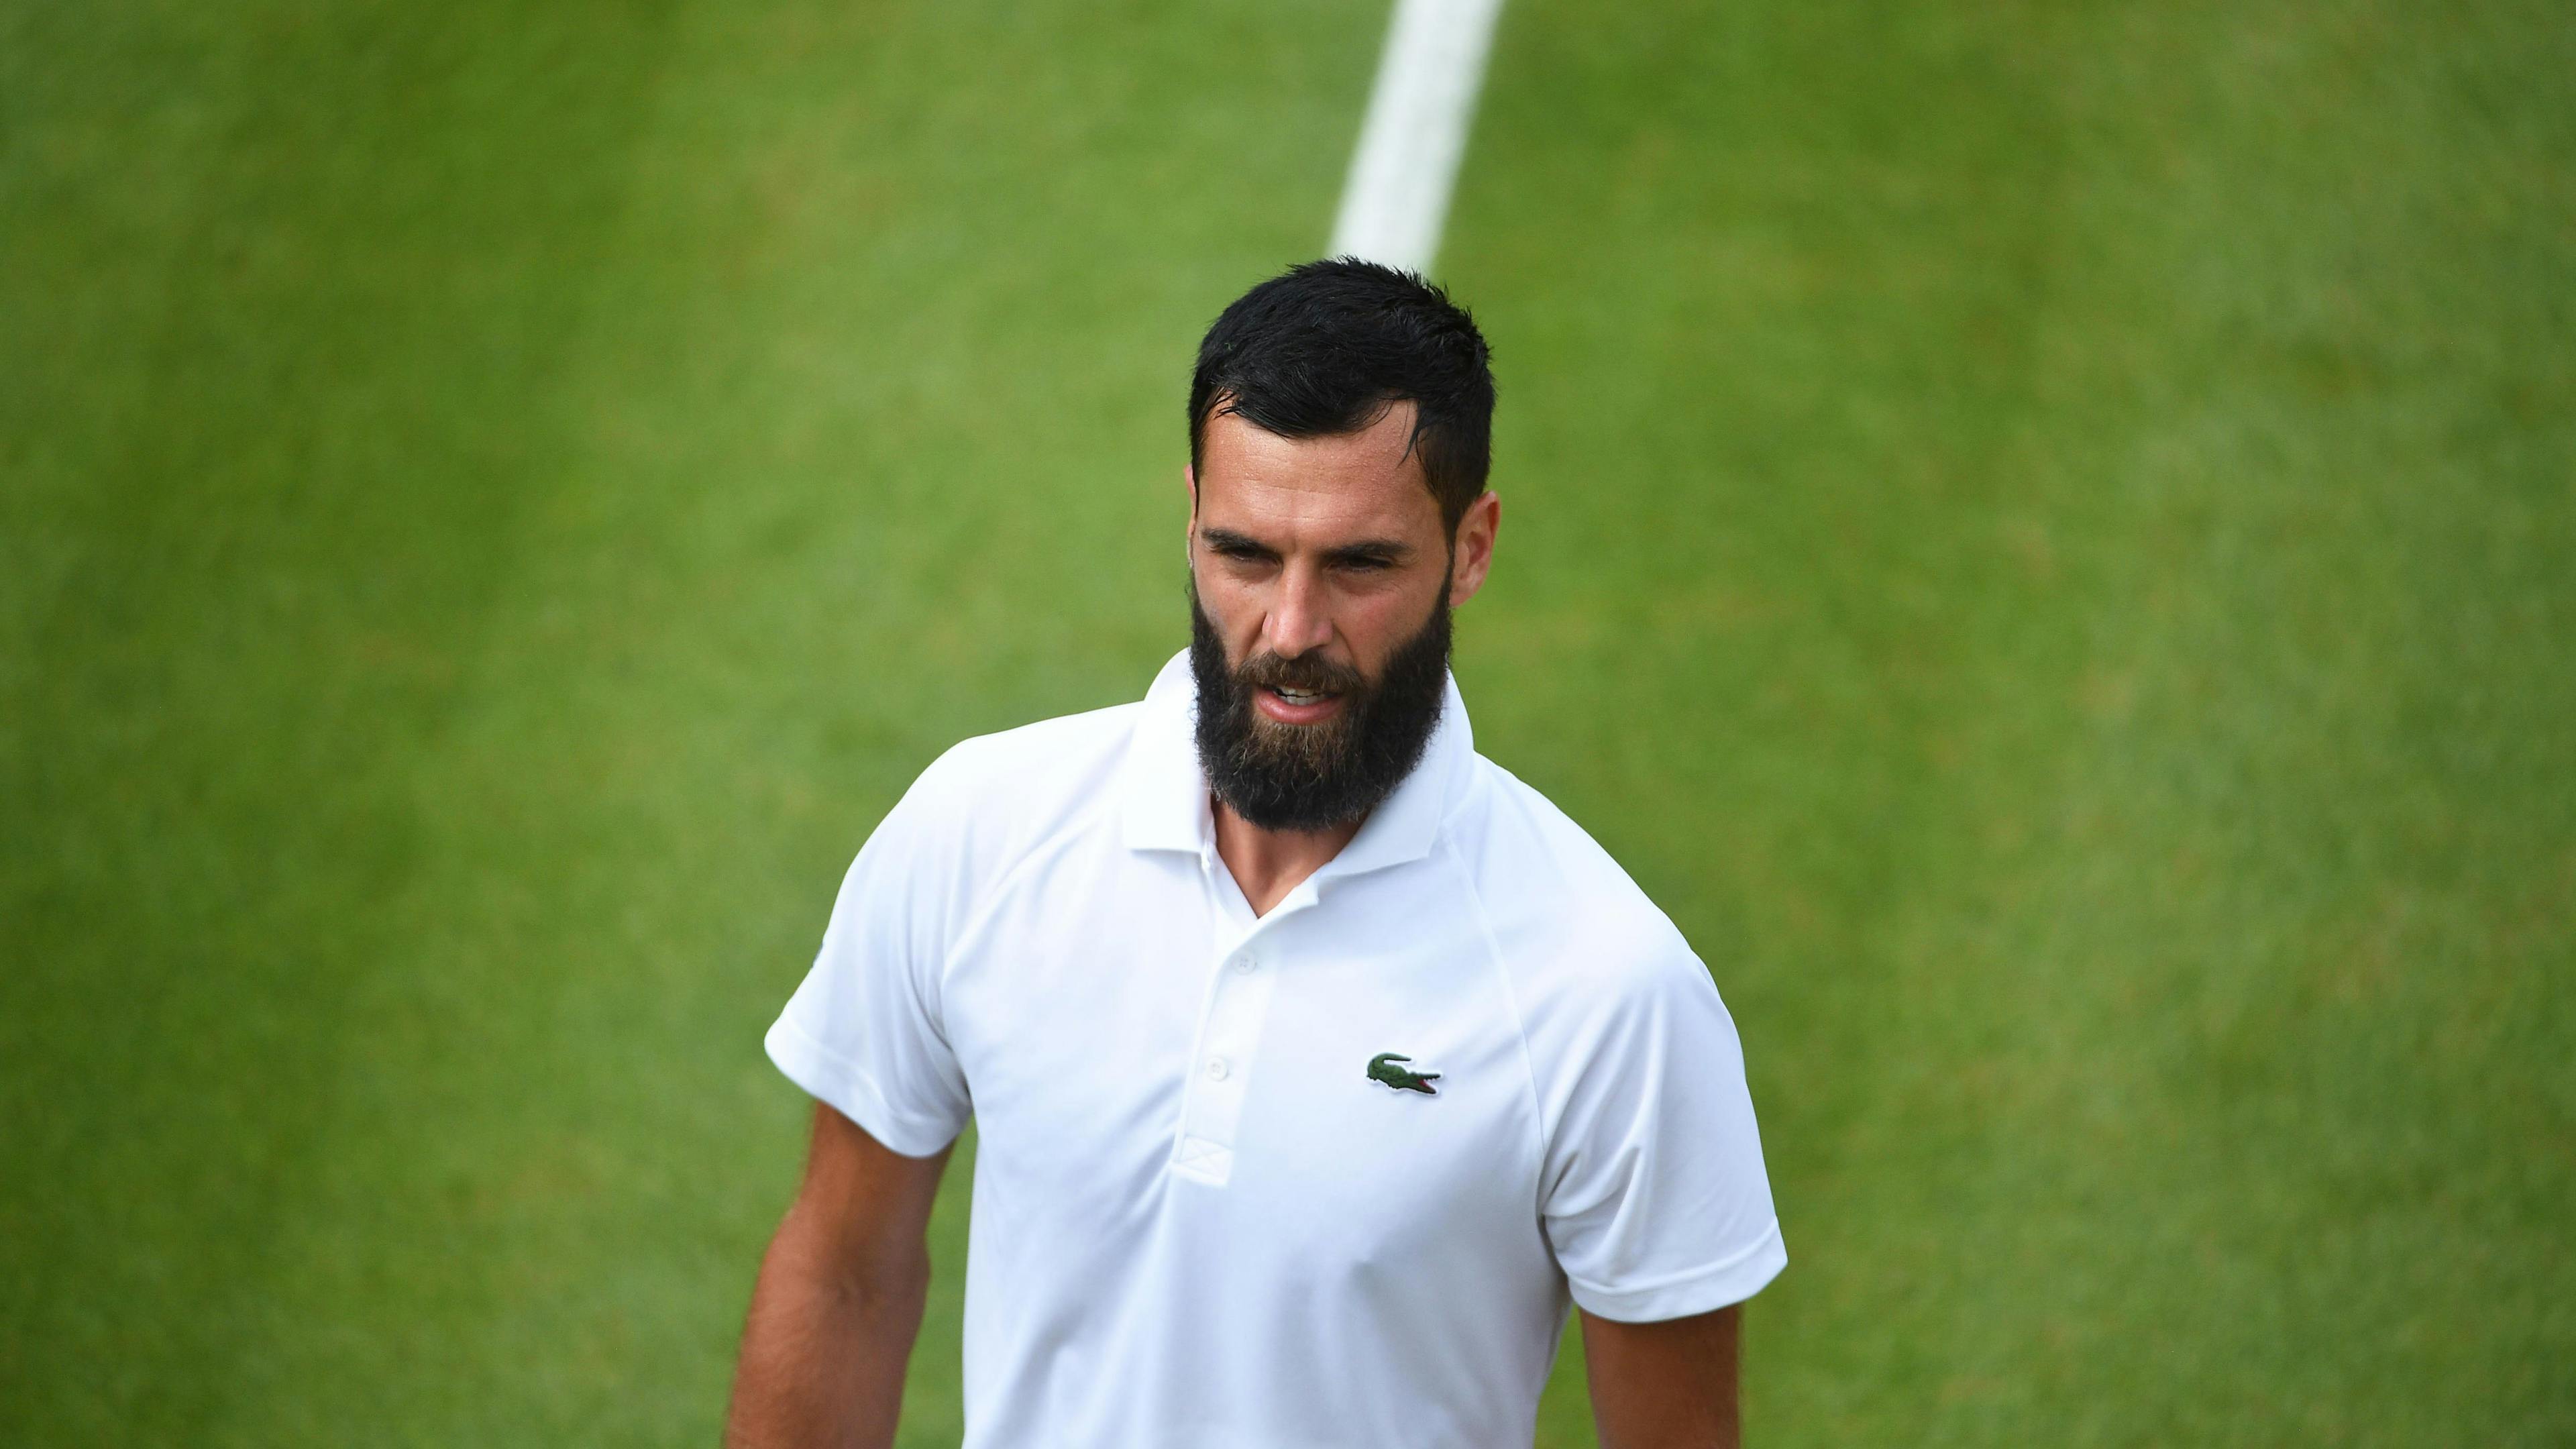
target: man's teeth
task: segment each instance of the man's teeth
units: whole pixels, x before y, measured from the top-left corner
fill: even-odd
[[[1303,705],[1315,703],[1330,697],[1328,693],[1323,691],[1305,691],[1274,687],[1274,692],[1290,704]]]

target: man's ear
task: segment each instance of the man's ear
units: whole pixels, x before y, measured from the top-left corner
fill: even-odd
[[[1184,560],[1194,566],[1194,555],[1192,544],[1198,500],[1193,465],[1185,463],[1183,472],[1186,489],[1189,495],[1190,507],[1184,530]]]
[[[1450,603],[1453,608],[1464,604],[1480,589],[1490,568],[1499,518],[1499,497],[1489,488],[1468,506],[1453,537],[1451,554]]]

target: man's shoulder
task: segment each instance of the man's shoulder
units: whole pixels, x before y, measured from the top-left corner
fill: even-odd
[[[960,740],[926,767],[906,795],[907,804],[919,800],[921,814],[1003,846],[1006,840],[1048,835],[1086,815],[1114,786],[1143,706],[1135,701],[1046,719]]]
[[[1648,989],[1669,982],[1675,973],[1707,979],[1707,971],[1671,919],[1592,835],[1540,791],[1480,754],[1474,760],[1483,784],[1455,844],[1474,881],[1496,945],[1519,979],[1588,995]]]
[[[1131,703],[1041,721],[962,740],[942,752],[917,777],[867,835],[845,875],[835,919],[852,908],[868,913],[900,907],[949,931],[960,929],[987,892],[1050,842],[1074,842],[1091,822],[1116,817],[1114,788],[1142,705]]]

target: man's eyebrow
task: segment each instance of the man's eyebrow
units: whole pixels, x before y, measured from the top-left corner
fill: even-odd
[[[1327,550],[1323,556],[1328,563],[1372,563],[1399,564],[1413,552],[1412,546],[1398,540],[1363,540]]]
[[[1329,564],[1370,563],[1393,565],[1401,563],[1413,553],[1413,546],[1398,539],[1364,539],[1325,550],[1322,557]],[[1210,548],[1276,558],[1276,550],[1254,538],[1231,529],[1210,525],[1199,528],[1200,539]]]
[[[1276,557],[1276,551],[1249,536],[1230,529],[1213,526],[1202,526],[1199,531],[1202,541],[1212,548],[1272,556]]]

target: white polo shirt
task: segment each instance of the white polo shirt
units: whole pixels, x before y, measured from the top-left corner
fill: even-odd
[[[1735,1031],[1708,973],[1673,925],[1585,833],[1528,786],[1475,753],[1454,678],[1423,760],[1339,854],[1258,919],[1219,856],[1192,733],[1195,695],[1186,651],[1165,665],[1144,700],[961,742],[926,770],[861,849],[842,886],[816,963],[766,1038],[785,1074],[901,1154],[931,1155],[977,1119],[964,1326],[965,1449],[1483,1449],[1532,1443],[1536,1406],[1572,1304],[1623,1322],[1686,1316],[1748,1298],[1785,1266]]]

